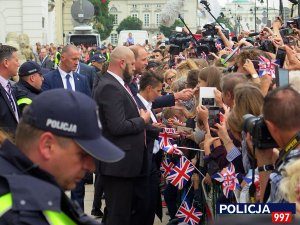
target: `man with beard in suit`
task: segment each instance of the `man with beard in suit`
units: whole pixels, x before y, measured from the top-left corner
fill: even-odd
[[[144,205],[146,198],[144,191],[147,185],[148,155],[145,140],[145,125],[150,121],[150,112],[143,109],[139,110],[136,102],[128,86],[132,79],[135,67],[135,58],[133,53],[128,47],[122,46],[118,46],[111,53],[109,66],[107,72],[102,75],[96,88],[94,97],[99,107],[99,114],[103,129],[103,135],[121,149],[125,151],[125,158],[116,163],[109,164],[101,162],[99,166],[102,177],[106,204],[108,213],[105,225],[138,225],[143,224],[144,215],[146,214]]]

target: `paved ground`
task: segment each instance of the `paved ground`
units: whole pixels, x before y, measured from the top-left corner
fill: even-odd
[[[92,206],[93,199],[93,195],[94,191],[93,185],[86,185],[85,205],[85,214],[86,212],[89,216],[90,215]],[[156,219],[154,225],[166,225],[168,223],[169,217],[165,215],[166,210],[164,207],[163,211],[164,215],[163,217],[163,221],[161,223],[160,221],[156,216]],[[104,200],[102,206],[103,207],[105,205]],[[99,220],[101,220],[100,218]],[[103,211],[103,208],[102,209]]]

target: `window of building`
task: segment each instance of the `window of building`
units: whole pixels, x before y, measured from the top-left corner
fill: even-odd
[[[160,14],[158,12],[156,15],[156,25],[160,25]]]
[[[145,8],[149,8],[149,4],[145,4],[144,6]]]
[[[116,45],[118,41],[118,34],[112,34],[110,35],[111,37],[111,43],[114,45]]]
[[[134,4],[133,3],[132,8],[136,9],[138,7],[136,6],[138,5]]]
[[[131,17],[138,18],[138,14],[137,13],[133,13],[132,12]]]
[[[118,15],[116,14],[111,14],[114,16],[113,25],[117,25],[118,23]]]
[[[112,7],[110,10],[110,12],[117,12],[117,8],[116,7]]]
[[[144,26],[147,27],[150,25],[150,14],[144,14]]]
[[[161,8],[161,4],[157,4],[156,6],[157,8]]]

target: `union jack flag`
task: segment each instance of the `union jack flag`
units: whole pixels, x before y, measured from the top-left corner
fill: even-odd
[[[184,156],[181,156],[178,163],[173,169],[171,173],[166,177],[166,180],[169,180],[170,182],[173,186],[177,186],[179,190],[181,190],[189,179],[192,174],[194,167],[192,163]]]
[[[222,46],[220,42],[216,42],[215,45],[215,46],[217,49],[218,50],[222,50]]]
[[[178,211],[175,216],[182,221],[182,222],[187,223],[190,225],[198,225],[200,221],[200,218],[203,214],[199,211],[192,205],[191,205],[186,201],[184,201],[181,205]]]
[[[278,64],[277,60],[273,61],[272,59],[272,61],[262,56],[259,56],[260,61],[259,66],[259,75],[260,77],[267,74],[268,75],[272,76],[272,78],[275,78],[275,69]]]
[[[222,187],[224,195],[228,198],[229,192],[230,190],[233,191],[238,187],[239,187],[239,183],[235,173],[235,169],[233,164],[231,162],[228,167],[224,168],[222,171],[215,174],[211,177],[218,181],[222,183]]]
[[[167,158],[165,158],[162,162],[160,168],[160,170],[163,176],[166,177],[167,177],[167,176],[172,170],[174,166],[174,164]]]
[[[173,135],[175,132],[176,131],[175,128],[163,128],[163,132],[160,132],[159,137],[159,144],[160,149],[164,149],[162,148],[165,147],[169,145],[172,145],[173,143]]]
[[[162,150],[166,152],[168,154],[172,154],[183,155],[182,151],[178,149],[177,150],[177,145],[175,144],[173,145],[169,145],[162,148]]]

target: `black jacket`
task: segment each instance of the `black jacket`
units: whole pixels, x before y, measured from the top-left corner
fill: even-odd
[[[14,84],[12,88],[13,88],[14,95],[16,96],[17,102],[20,112],[21,113],[22,113],[24,108],[27,104],[25,103],[20,103],[18,100],[26,98],[28,98],[31,100],[33,100],[35,96],[42,92],[39,90],[32,86],[24,80],[20,79],[19,82]]]
[[[76,223],[82,225],[97,225],[98,223],[81,212],[70,200],[56,182],[53,176],[41,169],[24,155],[17,147],[10,142],[6,140],[0,148],[0,196],[10,192],[13,198],[13,208],[0,217],[0,225],[17,225],[32,224],[47,225],[49,224],[42,213],[42,211],[49,210],[58,212],[62,211]]]
[[[138,108],[134,100],[127,90],[109,73],[104,73],[100,78],[99,82],[95,90],[94,97],[99,107],[99,115],[103,129],[103,136],[120,148],[126,153],[124,158],[118,162],[114,163],[107,163],[101,162],[101,174],[110,176],[121,177],[137,177],[145,174],[147,166],[147,151],[145,148],[145,139],[144,134],[145,124],[144,120],[140,117]]]
[[[14,135],[18,122],[13,110],[11,103],[7,96],[6,91],[2,86],[0,83],[0,129],[1,129],[11,134],[12,135]],[[19,115],[19,110],[17,104],[13,91],[12,90],[12,94],[17,107],[18,113]]]

